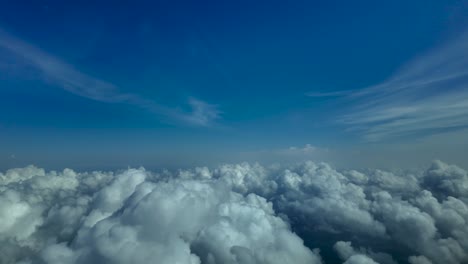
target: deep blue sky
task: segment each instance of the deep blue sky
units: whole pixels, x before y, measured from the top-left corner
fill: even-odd
[[[178,166],[227,161],[244,153],[281,153],[292,146],[302,149],[307,143],[319,149],[347,150],[364,146],[404,145],[417,139],[437,137],[445,133],[460,133],[467,125],[467,60],[463,46],[468,43],[464,25],[468,24],[468,1],[370,1],[150,1],[137,3],[133,1],[86,1],[1,1],[0,20],[0,152],[3,168],[33,163],[41,166],[72,167]],[[430,150],[437,154],[439,148],[449,145],[437,138],[437,144]]]

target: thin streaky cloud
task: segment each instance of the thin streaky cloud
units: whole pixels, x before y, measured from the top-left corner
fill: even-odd
[[[189,112],[159,104],[136,94],[123,92],[115,85],[84,73],[67,63],[43,51],[36,47],[17,38],[0,29],[0,48],[6,50],[14,59],[31,67],[38,71],[41,75],[44,81],[76,95],[97,101],[108,103],[124,103],[134,105],[170,119],[187,124],[205,126],[212,124],[215,120],[220,118],[220,112],[217,106],[209,104],[198,99],[190,98],[187,103],[190,108]]]
[[[356,105],[350,113],[341,117],[340,121],[349,126],[350,130],[357,131],[366,139],[372,141],[379,141],[394,137],[428,134],[461,128],[468,126],[468,55],[466,51],[468,44],[468,32],[448,43],[441,48],[435,49],[417,58],[403,66],[392,76],[382,83],[350,93],[346,98],[355,101]]]
[[[188,102],[192,110],[192,115],[184,115],[180,116],[188,122],[202,126],[208,126],[212,121],[220,118],[221,113],[217,105],[209,104],[203,101],[199,100],[195,98],[190,98]]]
[[[94,78],[77,70],[72,66],[52,56],[29,44],[0,30],[0,47],[12,53],[19,60],[33,67],[41,73],[46,81],[53,83],[65,90],[80,96],[99,101],[108,102],[121,102],[127,100],[132,95],[120,93],[113,84]]]
[[[312,92],[307,92],[305,95],[309,97],[339,97],[348,95],[352,93],[351,91],[342,91],[324,92],[318,92],[310,91]]]

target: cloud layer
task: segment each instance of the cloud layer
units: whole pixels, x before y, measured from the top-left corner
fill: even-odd
[[[203,167],[173,172],[165,171],[155,173],[140,169],[130,169],[116,173],[99,171],[79,173],[69,169],[59,172],[44,170],[33,166],[8,170],[0,176],[0,263],[148,263],[156,261],[160,263],[340,263],[412,263],[467,263],[468,256],[468,173],[459,167],[435,161],[428,169],[418,172],[391,172],[378,170],[358,171],[337,171],[325,163],[303,162],[295,165],[267,167],[246,163],[223,165],[213,169]]]

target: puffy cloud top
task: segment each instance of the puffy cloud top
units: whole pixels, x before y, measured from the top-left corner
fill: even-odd
[[[339,259],[344,263],[418,264],[431,263],[468,263],[468,175],[462,168],[436,161],[425,171],[418,173],[390,172],[378,170],[363,172],[354,170],[341,172],[324,163],[306,162],[286,167],[264,167],[258,164],[227,164],[213,169],[205,168],[156,173],[140,169],[131,169],[117,173],[99,172],[80,173],[69,169],[59,172],[49,172],[33,166],[9,170],[0,175],[0,263],[65,263],[211,263],[334,263]],[[321,258],[319,248],[324,252]]]

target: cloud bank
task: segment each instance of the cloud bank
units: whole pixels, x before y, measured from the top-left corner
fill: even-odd
[[[295,165],[266,167],[251,163],[227,164],[214,168],[200,167],[187,170],[151,172],[141,168],[115,172],[78,172],[68,169],[48,172],[34,166],[12,169],[0,174],[0,263],[7,263],[214,263],[380,263],[384,264],[407,263],[466,263],[468,259],[468,177],[466,170],[436,160],[429,168],[418,172],[370,170],[364,171],[349,170],[339,171],[324,163],[302,162]]]

